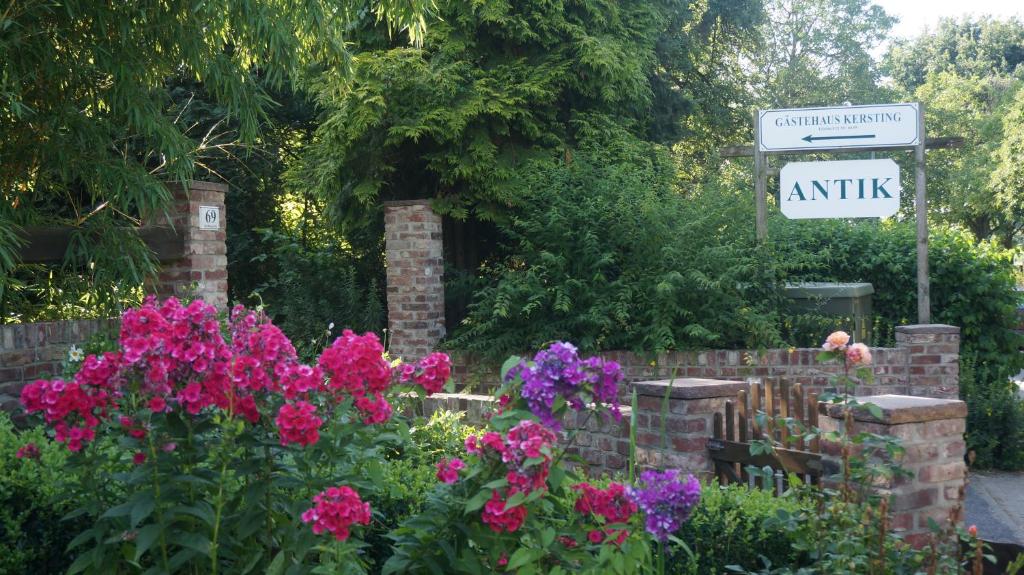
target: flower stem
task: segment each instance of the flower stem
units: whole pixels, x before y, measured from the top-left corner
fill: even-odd
[[[582,423],[578,428],[570,430],[568,440],[565,446],[552,461],[551,467],[556,467],[565,454],[572,446],[575,440],[577,433],[581,430],[586,430],[590,418],[593,414],[593,411],[588,411]]]
[[[211,574],[216,575],[218,572],[218,540],[224,504],[224,486],[225,482],[224,478],[227,470],[227,460],[224,459],[221,466],[218,484],[218,491],[216,500],[215,517],[213,528],[210,550],[211,566]]]
[[[159,537],[162,563],[164,570],[169,572],[168,566],[169,562],[167,546],[164,528],[164,522],[161,498],[159,475],[159,468],[157,460],[157,452],[153,437],[153,433],[148,433],[147,436],[151,464],[153,469],[152,473],[155,507],[155,511],[160,528]]]
[[[657,561],[658,575],[665,575],[665,545],[663,541],[659,541],[658,548],[658,556]]]
[[[267,487],[265,495],[266,519],[266,545],[268,549],[273,549],[272,522],[272,490],[273,462],[271,458],[271,453],[269,445],[264,445],[264,455],[266,466],[266,475]]]

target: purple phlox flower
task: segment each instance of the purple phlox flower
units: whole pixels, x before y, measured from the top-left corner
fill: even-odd
[[[700,482],[692,475],[687,475],[686,480],[681,480],[679,470],[670,469],[663,472],[647,471],[641,474],[640,483],[636,486],[627,487],[627,494],[645,514],[645,529],[661,542],[667,540],[669,535],[677,531],[684,522],[688,519],[693,508],[700,499]]]
[[[561,396],[572,409],[579,411],[585,408],[591,401],[601,404],[607,404],[616,420],[622,419],[618,401],[618,385],[622,379],[622,370],[618,364],[595,357],[580,360],[576,346],[565,342],[555,342],[545,349],[538,351],[532,361],[524,360],[507,373],[507,381],[519,377],[523,383],[520,393],[527,402],[530,411],[549,427],[559,431],[562,427],[552,411],[557,397]]]

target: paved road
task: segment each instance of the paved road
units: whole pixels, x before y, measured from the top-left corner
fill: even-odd
[[[987,540],[1024,545],[1024,473],[1002,472],[972,472],[967,492],[965,506],[965,525],[977,525],[980,538]]]

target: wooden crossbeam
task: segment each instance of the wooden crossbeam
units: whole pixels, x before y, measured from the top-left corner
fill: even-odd
[[[954,136],[950,137],[936,137],[926,138],[924,146],[928,149],[935,149],[958,148],[963,147],[964,141],[963,137]],[[753,157],[753,146],[746,146],[729,146],[720,148],[719,153],[722,158],[743,157]],[[916,146],[905,146],[903,147],[888,147],[872,148],[868,147],[862,148],[844,149],[845,152],[874,152],[890,150],[912,150]],[[766,152],[766,154],[798,154],[805,155],[811,153],[826,153],[830,150],[825,149],[821,150],[805,150],[785,152]]]
[[[708,440],[708,449],[713,460],[724,463],[738,463],[760,467],[769,466],[775,469],[783,470],[800,475],[820,475],[823,471],[823,466],[820,454],[781,448],[776,448],[772,454],[750,455],[750,444],[733,441],[712,438]]]
[[[73,235],[79,229],[69,226],[62,227],[28,227],[23,229],[20,235],[24,242],[19,251],[19,260],[23,263],[61,263],[64,259]],[[185,250],[185,239],[180,230],[164,227],[145,227],[137,229],[139,236],[154,253],[159,261],[172,261],[183,257]]]

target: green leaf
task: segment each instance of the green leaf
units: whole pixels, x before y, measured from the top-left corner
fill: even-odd
[[[282,550],[276,555],[267,568],[265,575],[283,575],[285,566],[285,551]]]
[[[868,411],[871,415],[877,419],[883,419],[884,415],[883,411],[881,407],[875,404],[871,403],[862,404]]]
[[[67,575],[74,575],[85,570],[92,563],[93,557],[93,553],[91,549],[90,551],[82,554],[78,556],[68,569]]]
[[[89,529],[80,533],[73,539],[71,541],[65,549],[69,551],[96,537],[96,533],[95,529]]]
[[[566,471],[560,466],[555,466],[550,469],[550,471],[548,480],[551,487],[552,491],[558,491],[566,477]]]
[[[555,529],[549,526],[543,529],[541,533],[541,543],[544,548],[549,547],[553,542],[555,538],[556,534]]]
[[[134,561],[138,562],[145,552],[148,551],[159,537],[161,530],[161,526],[153,524],[144,526],[138,530],[135,540],[135,546]]]
[[[502,364],[500,372],[501,381],[504,382],[509,371],[521,362],[521,357],[513,355],[506,359],[504,363]]]
[[[389,558],[384,565],[381,572],[381,575],[390,575],[394,573],[401,573],[406,572],[410,562],[408,558],[400,556],[396,554]],[[280,575],[279,572],[272,574],[270,570],[268,570],[266,575]]]
[[[184,514],[196,517],[202,520],[208,525],[212,526],[215,521],[215,515],[212,506],[205,502],[197,502],[197,504],[189,506],[187,505],[175,506],[169,510],[169,514],[173,515],[180,514]]]
[[[511,496],[508,499],[505,506],[505,509],[510,509],[517,506],[522,504],[526,501],[528,494],[524,492],[520,491],[515,493]]]
[[[148,493],[138,500],[132,508],[130,515],[130,527],[134,527],[138,525],[152,513],[155,507],[155,502],[151,494]]]
[[[482,488],[489,489],[495,489],[507,486],[509,481],[505,478],[500,478],[487,483]]]
[[[475,511],[483,507],[486,502],[491,498],[492,493],[492,489],[483,489],[468,501],[465,506],[465,513],[467,514]]]
[[[204,533],[176,533],[173,538],[173,542],[181,546],[195,551],[202,554],[209,556],[211,544],[210,540]]]
[[[195,558],[199,555],[195,550],[186,548],[187,549],[182,549],[173,555],[168,562],[168,566],[171,572],[173,573],[179,568]]]
[[[131,514],[134,507],[134,502],[128,502],[112,507],[100,516],[101,519],[106,518],[113,518],[127,516]]]
[[[532,549],[525,547],[521,547],[512,554],[506,567],[506,571],[511,571],[519,568],[535,560],[538,550]]]

